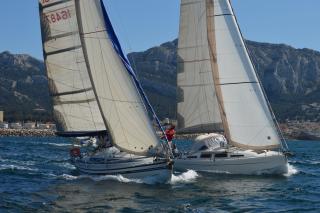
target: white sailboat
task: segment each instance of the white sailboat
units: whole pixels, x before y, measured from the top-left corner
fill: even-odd
[[[178,49],[178,74],[177,78],[178,90],[178,132],[186,134],[210,133],[198,137],[190,151],[181,155],[175,162],[175,169],[192,169],[198,171],[219,172],[235,174],[287,173],[287,159],[284,151],[288,148],[283,138],[250,58],[231,5],[230,0],[181,0],[181,9],[180,31]]]
[[[148,115],[148,109],[153,113],[153,117],[159,122],[138,81],[133,70],[123,52],[101,0],[39,0],[44,57],[49,81],[49,85],[54,107],[54,113],[60,127],[63,131],[57,135],[68,137],[92,137],[97,136],[101,139],[108,137],[113,145],[121,151],[110,155],[109,149],[92,154],[80,155],[80,150],[74,149],[73,162],[81,172],[90,174],[121,175],[127,177],[142,178],[146,176],[159,176],[165,179],[170,178],[172,173],[172,161],[168,159],[160,141],[156,135]]]

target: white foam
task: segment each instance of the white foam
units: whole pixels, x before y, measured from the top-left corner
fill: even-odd
[[[287,165],[288,171],[285,175],[284,173],[284,176],[289,177],[298,173],[298,170],[292,165],[291,165],[288,163]]]
[[[64,146],[70,146],[73,144],[67,143],[42,143],[45,145],[49,145],[61,147]]]
[[[14,170],[21,170],[34,171],[38,171],[38,169],[36,169],[24,166],[12,165],[2,164],[4,165],[0,165],[0,170],[5,170],[9,169]]]
[[[188,170],[188,171],[176,176],[177,175],[172,175],[172,177],[170,181],[168,182],[173,185],[175,185],[173,184],[186,183],[190,183],[195,181],[199,176],[197,172],[193,170]]]

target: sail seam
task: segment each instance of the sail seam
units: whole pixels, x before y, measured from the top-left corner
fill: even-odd
[[[72,47],[59,50],[50,52],[46,52],[46,54],[47,56],[52,55],[58,54],[61,53],[70,51],[82,48],[82,47],[83,46],[80,45]]]

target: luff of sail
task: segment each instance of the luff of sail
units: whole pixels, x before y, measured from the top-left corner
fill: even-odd
[[[259,80],[257,76],[249,56],[239,28],[230,3],[228,0],[206,0],[207,7],[212,7],[207,10],[212,12],[212,14],[207,14],[207,24],[211,24],[207,29],[211,28],[213,36],[207,39],[215,44],[210,47],[213,54],[212,60],[216,65],[216,70],[212,70],[217,77],[218,83],[216,86],[221,92],[219,101],[225,114],[224,126],[228,126],[228,138],[231,143],[239,147],[248,148],[256,150],[278,148],[281,142],[280,138],[271,113],[266,100]]]
[[[84,51],[81,44],[80,36],[76,17],[75,2],[70,0],[39,0],[39,4],[41,23],[44,56],[49,83],[50,91],[53,101],[54,114],[59,126],[65,131],[96,131],[105,130],[105,125],[102,118],[89,76],[84,56]]]
[[[178,77],[177,75],[178,97],[178,133],[206,133],[219,131],[223,131],[218,105],[213,78],[212,67],[209,51],[209,47],[207,33],[206,2],[203,0],[182,0],[181,3],[180,27],[178,49]]]
[[[145,106],[132,78],[129,74],[122,57],[119,53],[122,52],[121,48],[116,39],[110,22],[104,9],[102,1],[98,0],[75,0],[77,11],[76,11],[81,37],[81,42],[84,50],[87,66],[89,70],[91,80],[94,84],[94,89],[104,121],[111,136],[113,144],[122,150],[131,153],[145,155],[149,153],[150,149],[159,145],[159,142],[149,119]]]

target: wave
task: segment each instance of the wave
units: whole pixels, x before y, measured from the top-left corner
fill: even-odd
[[[101,175],[97,176],[91,175],[81,175],[77,176],[68,174],[64,174],[56,177],[61,178],[67,180],[72,180],[85,179],[89,179],[97,182],[102,181],[108,180],[121,182],[124,183],[144,183],[143,180],[137,179],[132,179],[126,178],[121,175]]]
[[[165,184],[169,184],[173,185],[183,183],[189,183],[194,182],[199,175],[194,171],[192,170],[188,170],[188,171],[183,173],[179,175],[172,175],[172,179],[167,182],[166,182],[160,177],[159,176],[155,177],[148,177],[141,179],[128,178],[124,177],[121,175],[96,175],[98,176],[90,175],[81,175],[77,176],[68,174],[63,174],[59,176],[56,178],[68,180],[70,181],[82,179],[88,179],[99,182],[100,181],[107,181],[105,180],[115,181],[123,183],[130,183],[145,184],[150,185],[161,184],[161,183]]]
[[[44,145],[48,145],[61,147],[66,146],[70,146],[73,144],[69,143],[41,143]]]
[[[39,170],[35,168],[31,168],[26,166],[21,166],[9,164],[3,164],[1,165],[0,166],[0,171],[3,170],[19,170],[34,171],[39,171]]]
[[[195,181],[199,176],[197,172],[193,170],[188,170],[188,171],[176,176],[176,175],[173,174],[171,180],[168,182],[173,185],[183,183],[190,183]]]

